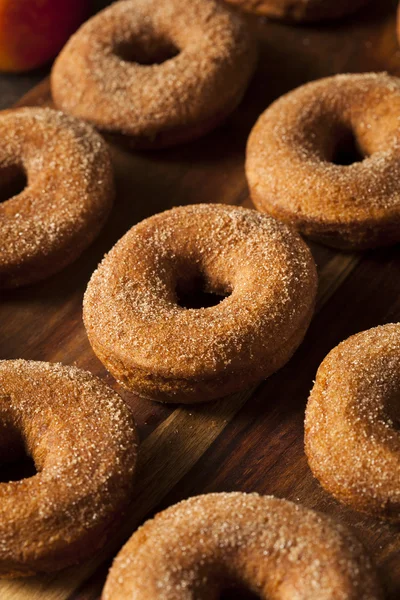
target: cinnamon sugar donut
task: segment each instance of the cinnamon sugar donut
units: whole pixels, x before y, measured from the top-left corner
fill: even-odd
[[[135,425],[129,410],[119,396],[91,374],[72,367],[33,361],[0,361],[0,448],[2,460],[11,461],[18,458],[24,446],[35,462],[37,474],[28,478],[0,484],[0,577],[16,577],[57,570],[89,557],[105,542],[109,532],[127,505],[133,490],[132,479],[136,463],[137,441]]]
[[[201,136],[214,128],[234,110],[241,100],[255,67],[256,52],[254,44],[241,18],[213,0],[126,0],[114,4],[91,19],[71,38],[55,63],[51,78],[54,101],[62,110],[89,121],[105,132],[129,136],[132,144],[142,147],[158,147],[176,144]]]
[[[305,428],[305,447],[311,469],[324,488],[338,499],[358,510],[380,517],[400,521],[400,406],[399,402],[400,384],[400,324],[390,324],[371,329],[350,337],[331,351],[322,363],[318,371],[316,381],[307,405]]]
[[[130,539],[117,556],[111,569],[102,596],[102,600],[125,600],[130,597],[139,600],[216,600],[229,591],[231,597],[241,589],[254,593],[261,600],[376,600],[384,598],[376,573],[360,542],[343,526],[320,514],[287,501],[268,496],[239,493],[214,493],[189,499],[167,509],[143,525]]]
[[[92,348],[104,365],[123,386],[143,397],[166,402],[202,402],[226,395],[262,380],[285,364],[302,340],[313,312],[317,284],[315,266],[310,251],[295,232],[271,218],[252,210],[223,205],[208,205],[204,204],[175,208],[145,220],[131,229],[114,247],[91,278],[84,299],[84,322]],[[195,292],[203,290],[219,295],[219,304],[205,308],[186,308],[180,297],[193,288]]]
[[[0,113],[0,200],[5,199],[0,204],[0,288],[10,288],[34,282],[54,274],[75,260],[100,231],[110,211],[113,198],[113,174],[108,149],[101,137],[88,125],[53,110],[38,108],[23,108]]]
[[[235,5],[244,10],[267,16],[271,18],[297,22],[311,22],[322,21],[339,18],[357,11],[360,7],[366,4],[370,0],[268,0],[224,0]]]
[[[339,75],[307,84],[278,99],[259,119],[250,135],[247,150],[246,170],[252,198],[257,208],[296,226],[305,235],[334,247],[360,249],[400,242],[400,80],[383,73]]]

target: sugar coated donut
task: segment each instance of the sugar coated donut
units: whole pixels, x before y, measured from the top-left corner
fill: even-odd
[[[38,108],[23,108],[0,112],[0,288],[10,288],[34,282],[57,272],[76,259],[98,234],[111,209],[114,191],[112,169],[108,149],[101,137],[88,125],[53,110]]]
[[[315,265],[309,250],[297,234],[276,220],[252,210],[223,205],[204,204],[176,208],[149,218],[132,228],[114,247],[91,278],[84,299],[84,321],[91,345],[98,357],[119,382],[142,397],[168,402],[201,402],[222,396],[263,379],[287,362],[303,338],[313,312],[316,289]],[[220,295],[220,302],[213,306],[197,308],[186,307],[180,298],[192,289],[203,290]]]
[[[174,145],[200,136],[212,129],[231,113],[241,100],[255,66],[256,52],[253,41],[240,17],[214,0],[127,0],[114,4],[91,19],[68,42],[54,66],[51,81],[55,104],[63,110],[91,122],[107,133],[129,135],[131,144],[142,147]]]
[[[332,350],[319,367],[316,380],[307,405],[305,428],[305,448],[311,470],[324,488],[338,499],[356,509],[376,516],[400,521],[400,405],[399,401],[400,387],[400,324],[390,324],[368,330],[351,337]]]
[[[242,9],[273,18],[297,22],[311,22],[322,21],[339,18],[354,12],[370,0],[263,0],[224,0]]]
[[[235,492],[203,495],[189,499],[167,509],[143,525],[130,539],[117,556],[111,569],[102,596],[102,600],[125,600],[130,597],[139,600],[216,600],[229,591],[232,599],[239,590],[255,593],[260,600],[377,600],[383,598],[375,570],[359,541],[345,528],[325,516],[287,501],[268,496]]]
[[[136,462],[137,444],[135,424],[129,410],[119,396],[91,374],[72,367],[33,361],[0,361],[0,449],[3,460],[11,462],[20,456],[24,446],[33,459],[37,472],[34,476],[0,485],[0,577],[16,577],[57,570],[89,557],[101,546],[130,499],[133,487],[132,479]]]
[[[400,80],[383,73],[339,75],[307,84],[280,98],[265,111],[254,127],[249,138],[247,150],[246,171],[253,201],[258,208],[294,225],[304,234],[334,247],[361,249],[400,242]]]

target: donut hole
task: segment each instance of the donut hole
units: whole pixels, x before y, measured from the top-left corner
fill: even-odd
[[[22,165],[11,165],[0,169],[0,202],[4,202],[21,193],[28,185],[27,175],[25,170]]]
[[[11,463],[0,464],[0,483],[8,483],[13,481],[17,481],[35,476],[37,474],[37,470],[34,462],[31,456],[26,453],[24,457],[21,457]]]
[[[217,288],[211,285],[209,280],[204,274],[197,272],[190,275],[191,276],[182,277],[177,280],[175,291],[177,304],[182,308],[187,309],[195,309],[210,308],[216,306],[229,296],[231,292],[223,286]]]
[[[114,50],[115,54],[122,60],[126,62],[139,64],[144,66],[159,65],[175,57],[180,53],[180,49],[172,42],[166,38],[150,35],[139,39],[133,39],[119,43]]]
[[[355,163],[364,161],[363,160],[367,157],[362,151],[359,145],[356,137],[353,131],[349,128],[344,128],[338,130],[329,160],[335,165],[344,166],[349,166]]]
[[[252,591],[245,588],[241,586],[233,585],[224,588],[220,593],[219,600],[260,600],[260,596]]]
[[[13,481],[17,481],[35,476],[37,472],[36,466],[34,461],[27,451],[24,439],[21,433],[12,426],[6,425],[0,432],[1,437],[0,458],[0,483],[7,483]]]
[[[390,423],[393,428],[400,431],[400,398],[396,392],[386,400],[385,412]]]

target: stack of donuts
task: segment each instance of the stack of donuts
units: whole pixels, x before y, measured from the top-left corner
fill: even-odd
[[[245,169],[254,209],[218,204],[200,204],[176,207],[136,223],[109,251],[89,280],[83,302],[83,322],[93,351],[117,382],[144,400],[184,404],[208,402],[259,384],[286,364],[302,342],[314,313],[317,289],[316,266],[304,236],[337,249],[361,250],[400,242],[400,80],[385,73],[339,74],[306,84],[277,99],[260,116],[248,136]],[[77,260],[104,227],[116,196],[109,142],[123,144],[131,150],[164,149],[199,138],[218,126],[238,107],[256,68],[257,48],[247,21],[238,9],[291,23],[328,21],[357,11],[366,0],[182,0],[119,0],[89,20],[71,38],[52,67],[51,86],[55,108],[21,108],[0,112],[0,159],[1,191],[8,199],[0,204],[0,287],[5,290],[39,282]],[[139,439],[132,412],[118,394],[93,375],[75,367],[22,360],[0,360],[0,446],[4,454],[16,460],[22,444],[34,460],[37,473],[32,477],[0,484],[0,577],[18,577],[55,571],[84,560],[101,547],[135,499],[134,477]],[[286,500],[240,492],[203,495],[174,505],[140,527],[117,555],[103,592],[103,600],[183,600],[221,597],[226,590],[245,590],[263,598],[311,600],[379,600],[384,594],[373,562],[356,536],[339,522]],[[312,473],[327,491],[356,510],[387,520],[400,521],[400,406],[400,324],[389,324],[355,335],[332,350],[321,365],[306,407],[305,450]],[[192,303],[199,293],[214,298],[210,305]]]

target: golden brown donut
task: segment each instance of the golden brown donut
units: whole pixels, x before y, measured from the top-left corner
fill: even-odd
[[[235,5],[244,10],[276,19],[295,22],[315,22],[336,19],[352,13],[356,11],[362,6],[366,4],[369,0],[224,0],[231,4]]]
[[[241,100],[255,67],[256,53],[254,43],[240,17],[213,0],[126,0],[113,4],[88,21],[69,41],[56,62],[51,77],[53,97],[58,108],[91,122],[106,133],[129,135],[131,144],[142,147],[158,147],[176,144],[201,136],[214,128],[234,110]]]
[[[10,288],[41,280],[57,272],[75,260],[97,235],[105,222],[111,208],[114,192],[112,168],[108,150],[104,141],[89,125],[50,109],[34,108],[22,108],[0,112],[0,200],[5,199],[0,205],[0,288]]]
[[[137,453],[137,440],[135,424],[129,410],[119,396],[94,376],[77,368],[41,362],[14,360],[0,362],[0,450],[3,460],[11,462],[19,457],[24,447],[34,460],[37,474],[29,478],[0,484],[0,577],[16,577],[57,570],[90,557],[106,540],[107,536],[129,502],[133,489],[133,477]]]
[[[356,509],[383,518],[400,520],[400,406],[399,402],[400,384],[400,324],[391,324],[371,329],[350,337],[331,351],[319,367],[316,380],[307,405],[305,428],[305,448],[311,470],[324,488],[338,499]]]
[[[237,492],[202,495],[176,504],[145,523],[130,539],[117,556],[109,573],[102,596],[103,600],[206,600],[218,600],[229,591],[231,598],[240,589],[255,593],[260,600],[378,600],[384,597],[374,568],[361,543],[345,528],[325,516],[290,502],[272,497]]]
[[[122,385],[143,397],[166,402],[202,402],[222,396],[261,381],[286,363],[302,340],[313,312],[317,281],[315,267],[310,251],[297,234],[276,220],[252,210],[223,205],[202,204],[176,208],[149,218],[132,228],[114,247],[91,278],[84,299],[84,322],[92,348],[104,365]],[[181,293],[194,288],[220,295],[219,304],[206,308],[186,308],[180,299]]]
[[[400,242],[400,80],[383,73],[339,75],[309,83],[280,98],[261,115],[250,135],[247,148],[246,171],[252,198],[257,208],[296,226],[305,235],[333,247],[360,249]]]

